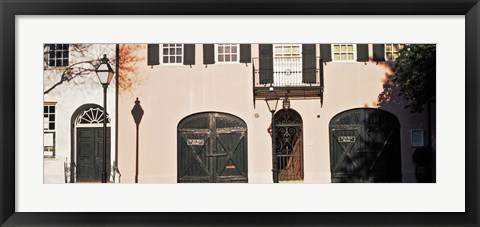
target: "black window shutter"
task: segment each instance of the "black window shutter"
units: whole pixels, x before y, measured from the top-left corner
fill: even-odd
[[[320,54],[323,62],[328,62],[332,61],[331,44],[320,44]]]
[[[158,65],[160,64],[159,59],[159,44],[148,44],[147,47],[147,64],[150,66]]]
[[[383,44],[373,44],[373,61],[385,61],[385,45]]]
[[[368,44],[357,44],[357,61],[360,62],[367,62],[369,61]]]
[[[249,44],[240,44],[240,63],[251,63],[251,45]]]
[[[215,49],[214,51],[215,45],[213,44],[203,44],[203,64],[207,65],[208,64],[214,64],[215,62]]]
[[[314,44],[302,44],[302,82],[305,83],[315,83],[316,81],[316,45]]]
[[[324,59],[320,58],[319,62],[319,66],[320,82],[320,97],[321,107],[323,107],[323,101],[324,85],[324,65],[323,60]]]
[[[184,60],[183,64],[186,65],[195,65],[195,44],[185,44],[183,45],[184,51]]]
[[[273,83],[273,44],[259,44],[259,70],[260,76],[259,74],[261,84]]]

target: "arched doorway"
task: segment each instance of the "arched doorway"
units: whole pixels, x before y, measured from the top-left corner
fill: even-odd
[[[401,182],[402,177],[401,172],[400,125],[396,116],[389,112],[380,109],[366,108],[358,108],[342,112],[333,117],[329,124],[330,136],[330,157],[331,181],[335,183],[340,182]]]
[[[277,159],[278,172],[279,176],[279,181],[296,181],[304,179],[303,156],[303,122],[299,113],[293,109],[289,108],[284,108],[276,112],[274,116],[275,128],[275,147]]]
[[[87,104],[78,108],[72,116],[72,154],[72,161],[74,158],[76,167],[71,170],[76,169],[76,174],[72,172],[72,178],[76,175],[76,182],[100,182],[103,170],[103,158],[104,152],[103,139],[103,109],[101,106],[94,104]],[[111,145],[110,140],[110,118],[107,113],[107,148],[106,152],[107,166],[107,176],[110,176],[110,149]],[[75,180],[70,181],[74,182]]]
[[[177,182],[182,183],[213,183],[248,182],[247,135],[247,125],[243,120],[231,114],[215,112],[204,112],[194,114],[186,117],[179,122],[177,129]]]

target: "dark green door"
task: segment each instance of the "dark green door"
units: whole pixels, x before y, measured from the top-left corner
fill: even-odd
[[[333,117],[330,123],[330,155],[331,181],[335,183],[338,182],[401,182],[401,178],[400,127],[398,119],[392,114],[384,110],[368,108],[360,108],[345,111]]]
[[[194,114],[185,118],[178,124],[177,143],[177,181],[180,183],[205,183],[248,182],[247,149],[247,128],[245,122],[239,118],[229,114],[212,112]]]
[[[91,127],[84,128],[77,128],[77,182],[100,182],[102,174],[103,168],[103,156],[104,152],[103,137],[103,128]],[[107,128],[107,176],[110,176],[110,128]]]

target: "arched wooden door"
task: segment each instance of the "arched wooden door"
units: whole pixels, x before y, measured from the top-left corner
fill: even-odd
[[[111,145],[110,140],[110,118],[107,113],[107,139],[106,137],[107,149],[104,153],[103,122],[103,108],[97,105],[85,109],[77,116],[74,124],[76,136],[76,142],[77,182],[100,182],[103,170],[103,156],[106,155],[107,163],[107,171],[106,173],[109,180],[111,164],[110,163],[110,149]]]
[[[401,182],[402,177],[401,172],[400,125],[396,116],[384,110],[368,108],[359,108],[345,111],[334,116],[330,122],[330,155],[331,181],[335,183],[338,182]]]
[[[185,118],[178,123],[177,142],[177,181],[180,183],[209,183],[248,182],[247,145],[247,127],[245,122],[236,116],[224,113],[212,112],[205,112],[191,115]]]
[[[303,180],[303,120],[298,112],[290,108],[286,108],[278,111],[274,116],[276,141],[275,140],[277,162],[279,173],[279,180],[282,181]]]

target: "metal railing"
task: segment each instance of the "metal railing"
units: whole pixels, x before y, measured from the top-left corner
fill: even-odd
[[[64,171],[65,183],[75,183],[77,178],[76,177],[76,166],[75,162],[71,163],[67,161],[65,161],[64,164]],[[73,178],[73,182],[71,182],[71,177],[72,171],[74,176]],[[73,167],[71,166],[73,163]]]
[[[253,63],[254,85],[256,87],[267,87],[271,85],[275,87],[303,87],[320,86],[321,81],[320,74],[320,58],[316,56],[314,68],[303,68],[303,61],[302,57],[256,57],[251,59]],[[312,76],[315,78],[308,78],[307,83],[305,77],[308,73],[310,77]]]
[[[111,169],[111,177],[110,181],[114,183],[121,183],[121,175],[120,171],[117,167],[117,165],[115,161],[114,161],[112,166]],[[118,179],[117,177],[118,174]]]

